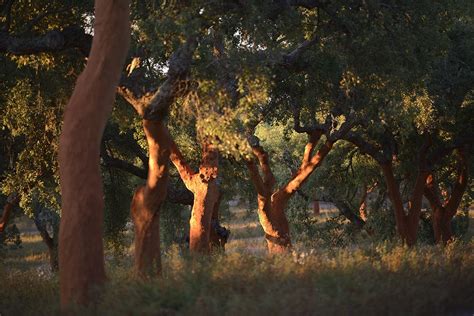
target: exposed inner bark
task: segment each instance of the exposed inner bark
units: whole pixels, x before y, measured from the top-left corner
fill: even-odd
[[[91,299],[90,293],[91,289],[102,284],[105,280],[102,234],[103,230],[103,192],[101,175],[99,166],[100,144],[102,134],[113,105],[117,86],[130,42],[129,0],[97,0],[95,6],[94,38],[86,68],[78,79],[77,83],[64,115],[64,124],[60,138],[59,163],[62,197],[62,213],[60,229],[59,256],[61,307],[65,308],[72,303],[87,304]]]
[[[456,182],[452,188],[451,193],[442,201],[439,185],[431,172],[426,180],[426,185],[424,189],[424,195],[429,201],[432,212],[432,221],[435,243],[448,243],[453,237],[451,225],[451,221],[457,211],[462,200],[462,197],[467,187],[469,171],[468,168],[469,165],[466,152],[464,148],[460,148],[457,150],[458,158],[458,173]]]
[[[176,98],[187,93],[187,89],[179,86],[185,82],[191,65],[192,57],[197,46],[197,37],[192,35],[173,53],[169,60],[169,66],[166,80],[156,89],[144,73],[140,71],[133,71],[127,76],[123,76],[118,91],[126,101],[132,105],[136,111],[144,120],[144,128],[149,148],[148,170],[141,169],[122,161],[108,159],[108,163],[114,163],[116,167],[126,169],[138,176],[147,179],[146,185],[136,190],[131,207],[131,211],[135,226],[135,270],[139,276],[146,277],[160,272],[161,268],[159,230],[159,212],[161,205],[166,197],[171,201],[192,205],[193,198],[189,191],[168,190],[168,174],[171,138],[166,127],[162,122],[167,113],[169,108]],[[137,154],[142,151],[138,147]],[[141,161],[146,159],[142,156]]]
[[[318,131],[309,132],[309,140],[305,148],[301,165],[287,184],[274,191],[274,187],[276,182],[269,163],[268,155],[261,145],[257,144],[252,144],[253,154],[257,158],[262,174],[260,174],[257,164],[254,160],[247,161],[247,167],[249,171],[251,179],[256,189],[258,197],[258,213],[260,222],[264,230],[268,249],[270,253],[282,253],[287,251],[291,246],[291,241],[288,221],[285,214],[285,210],[289,200],[301,187],[311,174],[322,162],[332,148],[333,142],[328,139],[320,149],[313,155],[313,152],[322,135],[322,131]]]
[[[349,133],[343,137],[359,148],[361,152],[370,156],[378,163],[382,170],[385,180],[389,197],[391,201],[394,211],[397,230],[399,236],[407,245],[411,246],[416,243],[419,221],[421,212],[423,193],[426,179],[429,173],[426,163],[426,157],[427,151],[431,144],[431,139],[428,134],[419,151],[418,164],[418,173],[409,199],[407,213],[405,211],[398,181],[396,179],[393,170],[392,160],[387,158],[384,151],[368,142],[358,135],[354,133]],[[393,153],[393,148],[385,148],[387,152]],[[391,147],[394,145],[389,142],[386,147]]]
[[[169,160],[171,141],[168,131],[165,125],[162,121],[152,121],[144,120],[143,125],[149,149],[148,175],[147,180],[145,185],[137,189],[134,195],[131,206],[131,213],[135,228],[135,271],[139,276],[143,278],[161,273],[159,215],[159,210],[167,195],[167,191]]]
[[[411,197],[408,206],[408,211],[406,214],[401,195],[399,185],[394,176],[392,165],[391,163],[381,165],[382,170],[385,177],[388,192],[395,214],[395,218],[398,234],[407,245],[412,246],[416,243],[418,229],[421,212],[424,184],[428,175],[428,170],[419,170],[415,185],[412,191]]]
[[[8,197],[6,203],[3,210],[2,216],[0,219],[0,233],[4,232],[4,231],[7,226],[8,225],[11,214],[15,206],[19,201],[19,197],[20,196],[15,193],[8,195]]]
[[[202,145],[202,160],[199,168],[199,172],[195,172],[187,163],[175,143],[173,142],[171,146],[171,160],[176,167],[182,179],[186,186],[194,195],[194,200],[190,222],[190,249],[191,253],[204,253],[206,254],[210,252],[210,236],[212,215],[220,197],[219,188],[216,180],[218,173],[218,150],[212,145],[205,142]]]

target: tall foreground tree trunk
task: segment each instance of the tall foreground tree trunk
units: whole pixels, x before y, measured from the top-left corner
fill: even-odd
[[[453,237],[451,225],[452,218],[454,217],[461,202],[468,183],[469,170],[468,169],[469,164],[467,154],[465,148],[460,148],[457,150],[458,158],[458,173],[456,182],[452,188],[449,197],[448,195],[444,201],[441,200],[440,188],[433,174],[431,172],[426,180],[426,185],[424,189],[424,194],[430,204],[432,211],[432,221],[435,243],[448,243]]]
[[[64,116],[64,125],[60,136],[59,164],[61,189],[62,213],[60,229],[59,255],[61,307],[65,308],[72,303],[87,304],[90,300],[90,291],[93,287],[101,285],[105,280],[102,234],[103,230],[103,191],[99,163],[100,143],[104,128],[113,106],[116,88],[130,43],[129,0],[96,0],[95,5],[95,14],[94,37],[88,61],[85,69],[78,79],[72,96],[66,108]]]
[[[220,197],[219,188],[217,183],[218,167],[218,150],[212,145],[205,142],[202,145],[202,160],[199,168],[199,172],[195,173],[186,162],[175,143],[173,142],[171,146],[171,160],[178,170],[181,178],[187,187],[194,195],[194,200],[190,222],[190,251],[193,253],[201,253],[208,254],[210,250],[211,221],[214,209],[218,203]]]
[[[160,248],[159,211],[162,203],[166,200],[171,140],[167,128],[163,122],[158,120],[152,121],[144,120],[143,125],[148,145],[149,159],[148,177],[145,185],[137,189],[132,200],[131,213],[135,228],[135,270],[138,275],[144,278],[153,274],[159,274],[161,270]]]
[[[268,155],[255,139],[250,141],[254,155],[257,158],[262,174],[261,176],[257,163],[253,160],[247,161],[247,167],[249,171],[251,179],[256,189],[258,197],[258,210],[259,220],[265,233],[269,253],[285,253],[291,246],[291,242],[289,226],[285,211],[290,198],[298,191],[311,174],[322,162],[331,149],[334,142],[328,139],[320,149],[313,155],[314,149],[322,135],[322,131],[314,131],[309,134],[309,140],[305,148],[301,165],[287,184],[274,191],[274,186],[276,182],[269,163]]]

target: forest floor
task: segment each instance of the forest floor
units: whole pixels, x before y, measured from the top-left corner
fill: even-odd
[[[394,244],[385,243],[336,248],[309,249],[305,251],[297,250],[286,256],[268,257],[265,252],[265,241],[255,212],[249,212],[241,207],[230,207],[230,221],[222,223],[231,230],[231,238],[226,247],[226,255],[218,255],[206,260],[192,260],[183,255],[178,247],[173,247],[163,257],[163,278],[146,283],[136,281],[131,272],[131,254],[134,246],[129,247],[125,256],[116,257],[111,253],[106,253],[106,263],[110,281],[97,309],[75,310],[78,314],[113,315],[172,315],[176,314],[209,315],[256,315],[369,314],[470,315],[474,315],[474,210],[470,211],[469,237],[463,242],[456,242],[446,247],[432,246],[419,246],[410,249]],[[8,251],[6,258],[0,264],[0,315],[48,315],[57,313],[58,291],[58,278],[49,271],[47,250],[31,220],[24,218],[16,218],[17,224],[22,236],[22,248]],[[317,222],[323,222],[335,214],[335,210],[328,205],[323,205]]]

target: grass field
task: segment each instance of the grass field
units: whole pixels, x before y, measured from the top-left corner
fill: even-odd
[[[430,246],[420,246],[410,249],[394,244],[373,244],[369,243],[343,248],[304,249],[296,245],[294,253],[284,256],[268,257],[265,252],[265,243],[256,216],[238,208],[233,208],[230,226],[232,236],[225,255],[218,255],[202,260],[191,259],[182,254],[178,247],[172,247],[163,255],[163,277],[145,283],[135,280],[131,271],[132,245],[125,256],[114,257],[111,253],[105,254],[109,280],[96,307],[85,309],[73,309],[77,314],[108,315],[271,315],[407,315],[474,315],[474,243],[472,238],[473,218],[471,210],[470,241],[453,243],[446,247]],[[47,249],[29,221],[23,219],[17,224],[22,232],[23,249],[9,251],[0,269],[0,315],[53,315],[58,313],[58,277],[48,271]],[[321,221],[333,211],[323,209]]]

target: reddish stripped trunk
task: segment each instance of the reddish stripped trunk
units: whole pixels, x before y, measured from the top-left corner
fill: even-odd
[[[167,128],[162,121],[153,121],[143,120],[143,125],[148,145],[149,159],[148,177],[145,185],[137,189],[132,200],[131,213],[135,228],[135,270],[138,275],[143,278],[161,273],[159,212],[161,205],[166,198],[168,178],[169,161],[171,141]]]
[[[436,181],[433,174],[430,174],[427,178],[424,193],[430,204],[432,211],[432,221],[435,243],[446,243],[452,240],[453,235],[451,225],[451,220],[455,215],[460,204],[468,183],[468,177],[469,173],[468,168],[469,164],[464,147],[463,148],[458,149],[458,163],[459,163],[457,180],[450,193],[442,203],[439,186]]]
[[[257,191],[258,197],[258,213],[260,222],[264,231],[269,253],[282,253],[288,251],[291,247],[291,242],[289,226],[285,211],[289,200],[301,187],[311,174],[322,162],[331,149],[333,144],[328,139],[316,154],[312,155],[315,148],[323,132],[317,131],[311,134],[305,149],[301,165],[287,184],[274,191],[275,179],[270,167],[269,162],[268,155],[260,145],[253,146],[253,152],[258,161],[263,177],[259,172],[256,162],[252,160],[247,162],[247,166],[249,170],[251,179]]]
[[[99,162],[101,137],[114,102],[116,88],[128,49],[130,39],[129,0],[96,0],[94,38],[86,68],[78,79],[77,83],[64,115],[64,124],[61,133],[59,151],[59,165],[62,196],[62,212],[60,230],[59,253],[61,305],[64,308],[72,303],[87,304],[91,299],[90,290],[102,284],[105,280],[102,234],[103,230],[103,190]]]
[[[216,148],[210,144],[206,143],[202,144],[202,159],[198,174],[194,172],[186,162],[176,145],[173,143],[171,149],[171,160],[178,170],[182,179],[186,186],[194,195],[194,200],[190,222],[190,251],[193,253],[209,254],[210,250],[210,241],[211,221],[214,208],[220,197],[219,189],[216,180],[218,173],[218,152]]]
[[[408,206],[408,214],[405,213],[398,182],[395,179],[391,163],[381,165],[384,174],[389,195],[395,214],[395,216],[397,231],[400,237],[407,245],[411,246],[416,243],[418,229],[421,212],[422,202],[424,183],[428,175],[428,172],[423,170],[419,172]]]
[[[402,241],[411,246],[416,243],[418,225],[421,213],[422,201],[423,193],[426,179],[429,173],[426,167],[426,157],[427,151],[431,144],[431,136],[428,134],[425,135],[425,140],[419,151],[418,164],[418,173],[412,193],[409,200],[407,214],[405,211],[400,191],[399,184],[395,178],[393,171],[392,161],[386,159],[385,155],[381,153],[377,147],[366,141],[358,135],[353,133],[346,134],[345,139],[351,142],[358,147],[362,152],[371,156],[380,166],[383,172],[388,192],[394,211],[397,231]]]
[[[4,232],[4,231],[7,226],[12,212],[14,207],[19,201],[19,197],[20,196],[15,193],[14,193],[8,196],[6,203],[3,210],[2,216],[0,219],[0,233]]]

